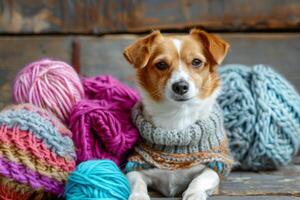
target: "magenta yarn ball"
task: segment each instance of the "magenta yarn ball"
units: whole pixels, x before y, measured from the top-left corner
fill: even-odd
[[[31,63],[26,66],[20,71],[15,79],[13,86],[13,99],[15,103],[31,103],[37,106],[51,111],[66,124],[68,124],[70,112],[74,104],[75,104],[84,97],[84,90],[80,79],[74,68],[64,62],[50,59],[43,59],[32,63]]]
[[[117,80],[110,76],[96,76],[98,77],[88,78],[83,81],[84,88],[86,95],[89,99],[82,100],[73,107],[70,119],[70,127],[73,133],[73,140],[76,147],[77,163],[93,159],[111,159],[119,165],[125,160],[127,154],[136,142],[139,136],[138,131],[132,122],[131,117],[131,109],[139,99],[137,91],[121,83]]]

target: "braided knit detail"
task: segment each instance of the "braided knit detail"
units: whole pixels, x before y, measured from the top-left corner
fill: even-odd
[[[17,182],[12,179],[1,176],[0,177],[0,199],[3,200],[43,200],[41,199],[46,200],[48,196],[51,199],[53,199],[53,195],[44,195],[42,190],[38,190],[34,191],[30,186],[25,184],[21,184]]]
[[[12,187],[5,185],[0,185],[0,199],[3,200],[26,200],[30,198],[30,193],[24,193],[16,192],[13,187]]]
[[[225,154],[229,152],[223,147],[226,147],[227,143],[225,140],[223,143],[212,151],[203,152],[185,153],[166,153],[168,152],[154,150],[150,147],[143,143],[139,145],[135,148],[136,153],[135,156],[139,155],[143,158],[144,162],[151,163],[151,165],[158,167],[162,169],[168,169],[173,170],[178,169],[189,168],[197,164],[204,164],[209,163],[213,161],[218,161],[223,162],[231,166],[232,162],[230,157]],[[134,162],[133,156],[129,160]],[[219,153],[224,151],[224,154]]]
[[[30,198],[33,192],[29,186],[25,184],[20,184],[11,179],[1,176],[0,177],[0,199],[10,200],[26,200]]]
[[[33,135],[29,132],[29,133],[25,131],[20,130],[15,127],[11,129],[6,126],[2,126],[1,128],[0,126],[0,132],[4,132],[7,134],[0,134],[0,141],[1,143],[9,145],[25,152],[28,154],[32,154],[36,160],[37,158],[41,164],[50,167],[59,171],[59,170],[72,171],[74,170],[75,162],[74,160],[69,160],[66,158],[57,156],[56,154],[52,152],[44,145],[42,141],[38,139]]]
[[[229,141],[229,146],[234,157],[240,164],[238,167],[244,170],[264,170],[277,169],[290,163],[299,150],[300,144],[300,96],[296,88],[288,82],[288,80],[269,66],[261,65],[257,65],[250,67],[238,64],[233,64],[219,68],[219,72],[222,83],[222,89],[221,93],[217,99],[224,113],[224,123]]]
[[[54,126],[62,136],[67,136],[72,137],[72,133],[64,124],[63,125],[59,119],[50,114],[49,115],[49,111],[42,109],[41,109],[38,107],[34,106],[31,104],[23,103],[25,104],[20,104],[16,105],[8,106],[3,109],[2,112],[9,111],[25,110],[36,113],[37,114],[45,120],[52,124],[52,126]]]
[[[39,160],[38,160],[33,156],[29,154],[27,154],[11,146],[3,144],[0,143],[0,156],[7,158],[9,160],[19,164],[24,164],[28,168],[39,173],[40,174],[56,180],[60,182],[66,182],[69,173],[65,171],[59,171],[54,168],[51,167],[46,165]]]
[[[55,193],[62,194],[63,192],[63,183],[59,183],[58,181],[52,179],[45,176],[42,176],[34,171],[25,167],[23,165],[12,162],[11,163],[8,159],[1,157],[0,158],[0,172],[2,175],[15,180],[21,183],[25,184],[29,184],[35,189],[39,189],[44,188],[45,191]]]
[[[28,130],[32,133],[39,139],[43,139],[45,145],[57,154],[62,157],[66,156],[71,159],[75,159],[75,154],[73,150],[74,148],[71,138],[66,136],[62,136],[54,126],[48,121],[43,118],[37,113],[26,110],[18,110],[12,111],[8,110],[10,111],[5,111],[1,113],[0,126],[5,125],[11,128],[16,124],[21,130],[28,131]],[[43,127],[45,131],[41,131],[41,127]]]
[[[1,176],[0,177],[0,199],[3,200],[51,200],[56,199],[60,199],[58,198],[52,194],[49,193],[45,194],[43,190],[32,190],[32,189],[29,185],[25,184],[21,184],[17,182],[12,179]]]
[[[56,198],[62,196],[64,191],[64,187],[68,176],[75,168],[75,151],[71,136],[71,132],[51,113],[31,105],[27,104],[26,105],[10,106],[0,113],[0,176],[4,177],[0,183],[0,188],[8,191],[4,194],[18,195],[10,192],[12,188],[27,188],[23,191],[19,191],[25,195],[19,195],[25,198],[27,193],[31,195],[27,199],[42,199],[54,196]],[[9,181],[2,181],[6,179]],[[16,190],[15,192],[20,192]]]

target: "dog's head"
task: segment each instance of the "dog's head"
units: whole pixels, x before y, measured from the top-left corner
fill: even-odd
[[[203,100],[211,95],[219,86],[219,80],[217,75],[216,68],[223,60],[227,53],[229,46],[225,41],[218,37],[201,30],[193,29],[188,35],[180,36],[168,36],[162,35],[159,31],[155,31],[145,37],[138,40],[124,50],[124,55],[128,62],[134,66],[136,70],[137,78],[140,88],[146,92],[155,102],[168,101],[178,103],[182,103],[197,99]]]

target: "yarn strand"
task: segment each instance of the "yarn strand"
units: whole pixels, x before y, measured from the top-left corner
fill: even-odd
[[[110,76],[98,76],[96,77],[88,78],[83,80],[83,83],[86,95],[89,99],[82,100],[73,107],[70,120],[70,126],[73,133],[73,138],[77,151],[77,162],[80,163],[80,162],[92,159],[102,159],[106,158],[114,161],[119,165],[125,160],[127,152],[131,149],[138,139],[138,132],[131,120],[131,109],[138,100],[139,97],[136,91],[121,83]]]

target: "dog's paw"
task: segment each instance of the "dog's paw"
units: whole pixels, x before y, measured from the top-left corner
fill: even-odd
[[[183,200],[206,200],[208,196],[206,193],[206,192],[200,190],[196,191],[190,191],[188,190],[184,192],[183,195]]]
[[[139,192],[135,192],[130,195],[128,200],[150,200],[150,198],[148,194],[147,193]]]

